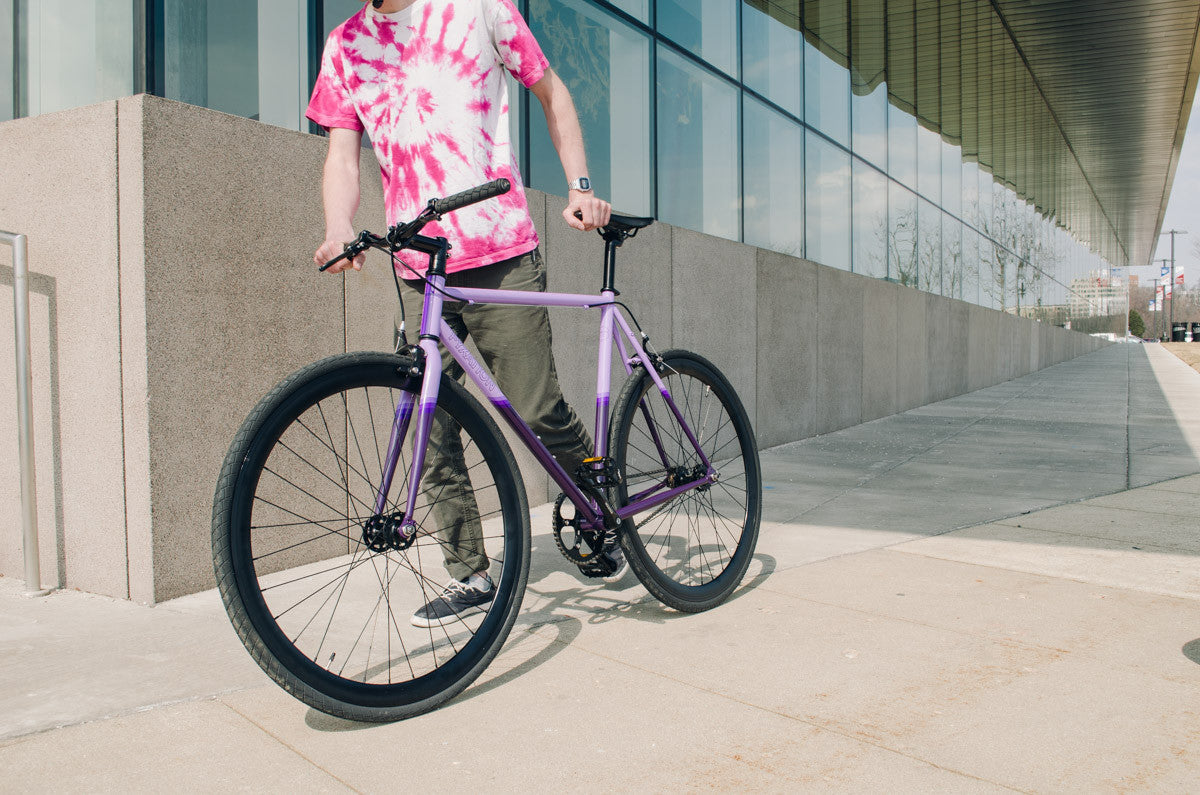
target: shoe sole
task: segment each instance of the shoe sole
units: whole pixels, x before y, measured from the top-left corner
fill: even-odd
[[[486,614],[491,604],[490,602],[485,605],[467,607],[463,612],[438,618],[420,618],[414,615],[410,619],[410,624],[415,627],[426,629],[447,626],[462,622],[466,619],[478,614]]]
[[[617,572],[609,576],[601,578],[603,582],[611,584],[619,582],[624,579],[629,570],[628,564]]]

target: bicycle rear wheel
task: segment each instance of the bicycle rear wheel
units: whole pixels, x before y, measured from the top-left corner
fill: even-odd
[[[687,612],[705,611],[725,600],[740,583],[750,563],[757,540],[761,509],[761,476],[755,437],[745,410],[729,382],[711,363],[696,354],[678,350],[665,353],[659,375],[710,463],[717,469],[720,478],[713,484],[692,489],[623,522],[620,542],[636,575],[651,594],[670,607]],[[705,466],[648,372],[640,371],[627,381],[616,403],[610,450],[621,477],[616,489],[619,506],[703,476]]]
[[[411,613],[439,595],[446,580],[446,559],[458,554],[436,533],[431,513],[444,498],[437,483],[424,482],[414,517],[420,530],[408,548],[369,546],[365,534],[375,503],[397,406],[406,393],[406,380],[396,371],[402,360],[389,354],[345,354],[324,359],[288,377],[259,403],[240,429],[225,460],[214,501],[213,532],[214,565],[220,593],[240,639],[263,670],[292,695],[320,711],[352,720],[391,721],[428,711],[461,691],[482,672],[503,644],[517,616],[527,580],[529,561],[528,505],[516,462],[494,422],[458,384],[443,378],[435,420],[448,430],[444,439],[461,441],[466,469],[479,510],[496,598],[464,620],[421,628],[410,625]],[[404,514],[412,445],[403,445],[384,515]]]

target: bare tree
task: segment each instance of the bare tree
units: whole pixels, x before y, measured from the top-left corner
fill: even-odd
[[[993,195],[991,213],[978,218],[979,228],[987,240],[989,252],[983,258],[990,277],[985,280],[985,289],[999,304],[1002,310],[1007,311],[1011,296],[1017,312],[1026,296],[1039,296],[1047,268],[1052,268],[1061,256],[1053,244],[1047,245],[1041,233],[1044,222],[1032,207],[1007,188],[997,187]]]
[[[916,207],[897,210],[892,213],[892,223],[886,215],[881,215],[876,224],[876,238],[883,243],[888,265],[887,277],[905,286],[918,287],[918,245]]]

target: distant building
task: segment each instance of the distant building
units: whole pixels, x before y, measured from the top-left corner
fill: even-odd
[[[1084,278],[1073,279],[1070,284],[1069,309],[1070,317],[1086,317],[1110,315],[1123,311],[1127,303],[1127,288],[1124,280],[1109,277],[1105,271],[1094,271]]]

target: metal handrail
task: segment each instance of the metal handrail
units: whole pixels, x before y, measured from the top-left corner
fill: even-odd
[[[20,477],[25,583],[27,596],[44,596],[52,591],[41,587],[37,521],[32,414],[32,384],[27,250],[26,235],[0,231],[0,241],[11,246],[13,250],[14,284],[14,312]]]

